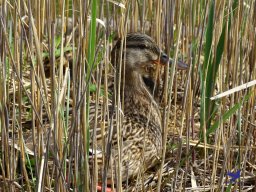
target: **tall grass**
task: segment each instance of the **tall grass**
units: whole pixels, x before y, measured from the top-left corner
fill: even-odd
[[[126,0],[86,1],[68,0],[44,1],[18,0],[10,1],[2,0],[0,4],[0,137],[1,144],[0,153],[0,191],[97,191],[97,185],[102,185],[104,192],[106,185],[106,175],[97,174],[100,169],[96,159],[89,159],[90,152],[98,155],[96,149],[97,144],[96,129],[100,124],[101,134],[105,135],[105,129],[111,127],[114,120],[111,115],[110,100],[115,107],[117,118],[119,151],[121,148],[122,114],[120,110],[123,106],[119,96],[122,92],[120,84],[115,88],[114,93],[110,94],[108,84],[120,81],[118,74],[113,73],[113,67],[110,61],[110,53],[117,38],[122,38],[129,32],[140,31],[153,37],[161,48],[172,57],[175,62],[182,60],[189,64],[189,69],[183,72],[179,71],[172,64],[165,72],[163,98],[161,105],[163,109],[163,157],[153,171],[148,171],[136,180],[121,182],[120,154],[118,162],[117,178],[113,177],[117,191],[134,189],[146,191],[167,191],[192,190],[215,191],[255,190],[256,134],[255,86],[239,91],[216,100],[211,100],[212,96],[256,79],[255,54],[256,1],[252,0],[201,1],[197,0],[187,1],[156,1],[146,0],[130,1]],[[103,145],[103,163],[106,169],[112,164],[110,157],[112,131],[103,138],[107,141]],[[240,181],[230,182],[229,172],[235,173],[241,170]],[[102,122],[103,117],[99,117],[99,109],[108,122]],[[93,125],[90,121],[91,116],[97,117]],[[90,147],[90,138],[93,145]]]

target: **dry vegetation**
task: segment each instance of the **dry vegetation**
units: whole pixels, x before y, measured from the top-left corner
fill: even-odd
[[[205,1],[195,0],[136,0],[107,0],[103,1],[53,0],[14,0],[10,1],[2,0],[0,4],[0,140],[0,191],[96,191],[97,179],[97,165],[90,172],[88,159],[89,149],[89,123],[90,105],[101,103],[108,109],[108,85],[112,79],[110,53],[117,37],[124,37],[126,33],[137,31],[151,35],[163,50],[176,60],[182,60],[189,65],[189,69],[183,72],[177,71],[173,64],[166,72],[165,81],[170,84],[164,87],[163,101],[164,131],[163,139],[166,146],[163,150],[163,157],[158,166],[126,184],[115,186],[117,191],[125,190],[144,191],[256,191],[256,106],[255,102],[256,92],[255,85],[212,101],[210,97],[256,79],[256,0],[209,0]],[[237,173],[240,177],[231,181],[230,172]]]

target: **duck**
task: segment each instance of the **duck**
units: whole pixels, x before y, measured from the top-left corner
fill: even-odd
[[[126,37],[117,41],[111,53],[111,62],[116,70],[116,74],[115,93],[111,93],[116,96],[112,101],[112,111],[119,110],[121,117],[116,115],[114,111],[113,116],[115,120],[111,127],[111,123],[108,123],[107,129],[104,136],[100,135],[100,129],[93,134],[93,130],[91,130],[91,135],[97,134],[97,145],[94,151],[90,154],[92,159],[97,158],[97,162],[99,170],[99,182],[103,178],[107,177],[107,183],[114,183],[110,182],[113,175],[119,176],[116,180],[121,176],[121,183],[138,177],[140,175],[160,161],[162,152],[162,118],[159,105],[154,96],[154,89],[156,86],[158,78],[162,75],[161,70],[170,63],[169,57],[165,54],[151,37],[145,34],[139,33],[128,33]],[[103,151],[108,154],[111,159],[109,164],[103,161],[107,159],[107,155],[104,156]],[[113,100],[123,103],[118,108]],[[107,150],[107,137],[111,143]],[[121,171],[121,175],[117,173],[118,164]],[[107,119],[102,118],[104,122]],[[111,116],[109,113],[107,116]]]

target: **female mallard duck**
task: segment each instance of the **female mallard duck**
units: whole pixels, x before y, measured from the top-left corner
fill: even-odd
[[[127,35],[124,40],[118,40],[111,54],[111,60],[116,69],[117,73],[119,71],[121,75],[120,101],[123,101],[123,120],[119,126],[113,127],[113,134],[111,148],[110,152],[113,164],[111,164],[115,171],[117,169],[119,160],[121,167],[121,171],[122,181],[136,177],[146,169],[152,167],[160,158],[162,150],[162,119],[158,104],[155,100],[152,91],[152,86],[156,81],[159,69],[163,66],[168,65],[169,59],[167,55],[163,53],[151,37],[144,34],[136,33],[132,33]],[[111,177],[111,171],[105,167],[105,175],[109,180]],[[120,150],[118,147],[117,135],[119,132],[121,137]],[[104,175],[104,167],[99,167],[100,175]],[[97,141],[97,145],[101,145],[105,141]],[[97,157],[99,163],[100,156],[98,152]],[[98,150],[102,146],[97,146]]]

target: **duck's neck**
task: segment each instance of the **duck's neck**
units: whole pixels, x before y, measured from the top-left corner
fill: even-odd
[[[161,117],[158,105],[150,92],[144,82],[142,77],[138,74],[134,73],[129,74],[131,75],[125,78],[124,87],[124,107],[125,113],[129,113],[141,111],[143,116],[146,115],[146,116],[150,115],[156,123],[160,125],[161,124],[160,119]]]
[[[139,73],[134,72],[125,77],[124,88],[124,100],[125,100],[127,96],[128,98],[132,96],[139,98],[141,97],[145,98],[143,100],[146,102],[153,103],[151,102],[155,103],[155,101],[152,95],[145,84],[142,77],[138,74]]]
[[[127,116],[131,117],[134,121],[138,121],[137,123],[142,123],[144,128],[146,128],[149,132],[149,136],[150,134],[153,138],[157,140],[157,145],[160,146],[161,144],[161,136],[162,138],[161,131],[162,133],[161,126],[161,116],[160,111],[158,105],[148,89],[147,88],[141,76],[133,76],[133,78],[132,79],[126,78],[125,81],[126,79],[124,90],[124,114]],[[139,118],[139,121],[138,120],[137,118]]]

